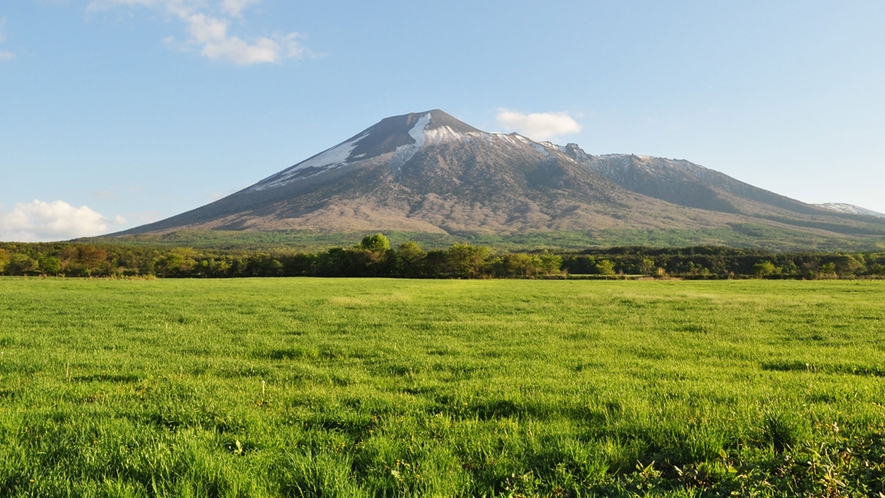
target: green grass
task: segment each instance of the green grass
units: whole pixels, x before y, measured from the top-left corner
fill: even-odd
[[[270,279],[128,281],[0,278],[0,496],[624,496],[656,494],[679,496],[870,496],[885,490],[885,283],[824,281],[433,281],[330,279]]]

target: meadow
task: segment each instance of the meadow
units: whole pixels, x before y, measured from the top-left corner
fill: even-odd
[[[231,496],[882,496],[885,488],[885,281],[597,281],[341,279],[113,280],[0,278],[0,496]]]

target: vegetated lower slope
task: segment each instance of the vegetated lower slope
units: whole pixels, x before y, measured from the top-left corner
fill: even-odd
[[[334,147],[218,201],[168,219],[112,235],[164,234],[181,230],[359,232],[393,231],[451,236],[510,236],[534,233],[545,234],[555,241],[560,233],[583,233],[592,238],[607,230],[637,233],[731,230],[752,245],[753,236],[742,233],[739,227],[757,225],[785,233],[784,242],[799,243],[803,238],[863,241],[870,244],[885,240],[885,220],[822,209],[748,185],[712,170],[684,161],[626,155],[592,156],[573,143],[563,147],[547,142],[536,142],[516,134],[485,133],[437,110],[388,118]],[[702,235],[687,244],[716,244],[724,241]]]
[[[0,496],[10,496],[646,496],[878,496],[885,491],[885,412],[882,405],[885,362],[879,325],[885,321],[885,286],[880,282],[663,282],[332,280],[327,279],[143,280],[4,279],[0,288],[0,409],[4,451],[0,463]]]

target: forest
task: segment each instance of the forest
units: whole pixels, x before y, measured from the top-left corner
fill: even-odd
[[[278,277],[291,276],[348,277],[450,278],[461,279],[492,278],[633,278],[637,277],[705,279],[752,278],[786,279],[885,278],[885,252],[820,253],[816,252],[796,252],[782,253],[753,249],[707,246],[680,248],[655,248],[639,246],[589,249],[575,252],[498,252],[486,246],[456,243],[445,249],[426,250],[414,242],[405,242],[394,248],[383,233],[365,236],[359,244],[349,247],[334,247],[321,252],[238,250],[77,242],[27,243],[0,243],[0,275],[27,276],[182,278]]]

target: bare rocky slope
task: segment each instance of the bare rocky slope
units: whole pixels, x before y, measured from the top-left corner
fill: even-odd
[[[588,231],[611,229],[652,230],[691,230],[721,228],[751,224],[827,236],[871,237],[885,240],[885,221],[871,216],[827,210],[760,189],[688,161],[619,154],[595,156],[586,153],[576,144],[561,146],[546,142],[536,142],[516,134],[487,133],[468,125],[439,110],[389,117],[342,143],[218,201],[158,222],[138,227],[114,235],[167,233],[187,229],[259,231],[304,229],[327,232],[396,231],[447,234],[511,234],[537,232]]]

